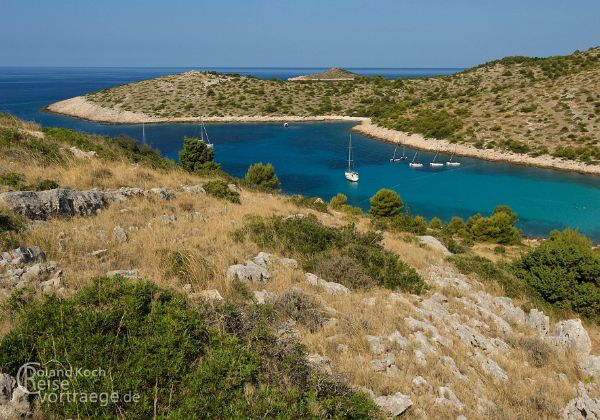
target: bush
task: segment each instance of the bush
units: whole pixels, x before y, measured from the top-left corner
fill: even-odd
[[[19,246],[19,234],[23,231],[24,227],[20,220],[11,213],[0,209],[0,251],[5,250]]]
[[[185,136],[184,139],[183,149],[179,154],[180,165],[188,172],[196,172],[206,170],[211,170],[218,169],[219,165],[214,162],[214,152],[212,148],[208,147],[206,143],[199,138],[189,137]]]
[[[227,200],[233,203],[240,204],[241,202],[240,198],[240,194],[236,191],[231,190],[226,182],[221,180],[213,180],[206,183],[203,187],[208,195],[218,198]]]
[[[490,217],[483,217],[478,214],[470,218],[466,223],[472,238],[476,241],[488,242],[492,242],[507,245],[520,243],[521,239],[520,231],[515,226],[517,219],[517,214],[512,211],[509,206],[497,206]]]
[[[321,198],[317,197],[307,197],[300,195],[292,195],[289,199],[290,202],[299,207],[310,208],[324,213],[328,213],[328,209],[327,205]]]
[[[331,198],[330,203],[329,203],[332,208],[338,209],[340,208],[347,203],[347,196],[342,193],[338,193],[337,195]]]
[[[375,217],[392,217],[400,215],[403,207],[403,203],[400,196],[395,191],[388,189],[380,189],[370,200],[370,214]]]
[[[325,310],[323,306],[314,296],[306,294],[300,290],[291,289],[278,296],[273,303],[274,309],[280,313],[286,318],[290,318],[298,322],[308,328],[313,332],[322,324],[322,315]]]
[[[515,263],[516,273],[529,285],[536,290],[545,301],[561,309],[572,310],[580,314],[585,318],[598,320],[600,313],[600,256],[594,252],[588,239],[576,231],[567,229],[562,232],[553,231],[550,237]]]
[[[442,228],[442,223],[441,219],[437,217],[433,217],[430,221],[429,224],[429,228],[438,230]]]
[[[332,259],[337,254],[340,259],[344,257],[345,268],[338,267],[340,271],[335,278],[340,280],[344,272],[355,274],[361,271],[376,284],[391,289],[399,289],[413,293],[421,293],[427,286],[415,270],[400,260],[398,256],[384,249],[381,244],[381,236],[373,232],[359,233],[352,224],[341,229],[322,225],[314,215],[300,218],[286,218],[275,216],[269,219],[258,217],[251,217],[242,229],[236,233],[237,238],[249,237],[262,248],[272,249],[276,252],[297,255],[302,259],[304,269],[308,271],[319,269],[333,271],[332,265],[325,266],[323,262],[326,258]],[[360,277],[355,279],[357,283],[350,279],[345,279],[345,284],[351,287],[368,287],[367,281]]]
[[[117,393],[122,396],[132,392],[140,396],[137,402],[100,404],[64,398],[55,403],[39,401],[44,418],[151,418],[158,417],[189,418],[250,418],[367,417],[378,415],[374,403],[365,396],[310,370],[307,365],[305,351],[298,343],[282,346],[270,331],[272,320],[267,308],[250,309],[246,312],[230,306],[191,308],[184,296],[142,281],[133,282],[120,277],[95,279],[92,284],[66,300],[50,296],[42,303],[29,303],[18,314],[14,329],[0,341],[0,370],[14,376],[24,363],[35,361],[51,369],[103,369],[106,374],[59,378],[68,380],[70,393]],[[37,375],[37,379],[56,380]]]
[[[367,290],[376,285],[375,281],[365,273],[362,265],[354,258],[342,253],[337,250],[333,250],[319,255],[310,264],[312,272],[318,276],[333,282],[342,284],[351,289],[358,290]]]
[[[245,177],[245,181],[249,184],[257,187],[260,189],[268,191],[280,191],[280,182],[271,163],[264,165],[260,162],[250,166]]]
[[[5,172],[0,174],[0,185],[5,185],[11,187],[16,187],[21,183],[23,179],[23,175],[19,173],[11,172]]]
[[[423,217],[418,215],[413,217],[408,214],[401,214],[390,219],[390,228],[397,231],[415,233],[413,234],[422,235],[426,234],[427,230],[427,222]]]

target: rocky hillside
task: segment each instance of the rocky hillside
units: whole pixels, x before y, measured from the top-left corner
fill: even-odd
[[[598,164],[600,157],[600,48],[593,48],[570,56],[542,58],[511,57],[491,62],[452,76],[421,79],[386,80],[380,77],[360,77],[328,83],[307,79],[299,83],[193,71],[115,87],[51,105],[49,110],[91,119],[118,122],[140,122],[145,119],[174,120],[197,119],[201,116],[232,118],[248,117],[331,116],[347,115],[369,117],[380,126],[404,132],[417,133],[432,139],[444,139],[483,150],[493,149],[512,153],[535,156],[551,155],[560,159],[579,161],[588,164]]]
[[[124,139],[109,139],[55,129],[44,129],[3,116],[1,121],[0,266],[0,416],[75,417],[227,416],[336,417],[377,418],[403,415],[409,418],[593,418],[600,415],[600,380],[599,331],[591,313],[585,326],[569,308],[555,309],[516,291],[497,265],[469,273],[436,238],[388,229],[374,233],[372,218],[347,208],[307,199],[264,193],[219,173],[201,175],[190,173]],[[14,378],[24,362],[50,363],[51,358],[75,367],[107,369],[106,377],[69,382],[72,391],[84,392],[104,390],[138,392],[138,403],[91,404],[43,403],[39,397],[28,398]],[[493,258],[505,264],[532,250],[526,245],[504,246]],[[498,245],[481,243],[463,257],[476,261]],[[215,189],[215,177],[220,177],[237,200]]]

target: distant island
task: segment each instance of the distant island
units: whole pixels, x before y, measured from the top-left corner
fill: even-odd
[[[333,81],[352,80],[359,76],[355,73],[351,72],[347,70],[335,67],[333,67],[321,73],[305,75],[291,78],[288,78],[289,81]]]
[[[600,174],[600,57],[600,47],[579,51],[570,55],[544,58],[510,57],[490,62],[453,75],[428,78],[388,80],[380,76],[370,77],[361,76],[336,68],[290,81],[260,79],[256,77],[193,71],[118,86],[51,104],[47,107],[48,111],[94,121],[113,123],[131,123],[194,122],[203,117],[205,121],[287,121],[354,120],[362,122],[353,129],[369,136],[426,150],[445,151],[459,155],[588,173]]]

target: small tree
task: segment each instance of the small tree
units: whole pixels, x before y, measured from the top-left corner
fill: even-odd
[[[441,229],[442,227],[442,223],[441,219],[437,217],[433,217],[430,221],[429,226],[431,229]]]
[[[271,163],[265,165],[261,162],[250,166],[247,172],[245,179],[248,183],[256,186],[264,190],[271,191],[280,191],[280,182]]]
[[[330,203],[331,207],[336,208],[340,208],[347,203],[347,196],[342,193],[338,193],[337,195],[331,198]]]
[[[400,196],[395,191],[388,189],[380,189],[370,200],[370,214],[375,217],[392,217],[400,215],[404,205]]]
[[[179,155],[180,164],[186,171],[193,172],[204,170],[209,170],[216,169],[220,166],[214,162],[214,152],[212,148],[208,147],[206,143],[198,138],[185,136],[184,141],[183,148]]]

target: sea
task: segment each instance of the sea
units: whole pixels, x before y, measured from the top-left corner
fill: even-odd
[[[320,197],[326,200],[340,192],[348,196],[348,203],[368,210],[370,197],[380,188],[391,188],[399,193],[411,213],[448,220],[455,215],[465,218],[477,213],[487,215],[498,205],[509,205],[519,214],[518,225],[528,237],[545,237],[554,229],[575,228],[586,234],[596,243],[600,243],[600,177],[461,157],[454,158],[462,163],[460,167],[433,169],[427,164],[435,157],[430,152],[419,152],[416,159],[425,164],[423,169],[411,169],[406,162],[398,163],[389,162],[396,146],[352,133],[355,167],[361,177],[357,184],[344,179],[349,132],[354,122],[290,123],[286,129],[281,123],[229,123],[207,124],[208,135],[215,146],[215,157],[225,170],[235,176],[243,176],[251,163],[270,162],[275,166],[284,193]],[[109,87],[188,70],[193,68],[98,68],[0,67],[0,111],[47,126],[67,127],[85,132],[107,135],[125,135],[141,140],[142,130],[140,125],[99,124],[47,113],[42,110],[49,103]],[[198,124],[146,124],[146,141],[165,155],[176,160],[185,136],[199,135]],[[387,78],[428,77],[451,74],[463,70],[448,68],[349,68],[354,72],[368,76],[380,75]],[[254,76],[267,79],[284,79],[304,74],[320,72],[324,68],[223,68],[208,67],[199,69]],[[414,158],[416,150],[398,147],[395,154]],[[439,154],[438,161],[445,163],[451,156]]]

